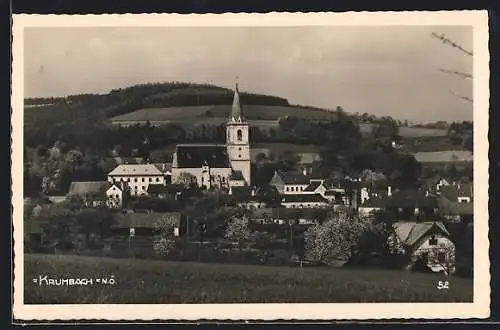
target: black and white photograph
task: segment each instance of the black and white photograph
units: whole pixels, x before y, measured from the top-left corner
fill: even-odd
[[[488,317],[489,313],[488,200],[488,44],[487,13],[478,11],[441,12],[167,15],[13,15],[12,174],[14,238],[14,317],[22,319],[169,319],[340,319]]]

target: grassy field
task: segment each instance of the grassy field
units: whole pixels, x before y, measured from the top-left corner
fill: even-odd
[[[219,118],[228,118],[231,111],[231,105],[215,105],[211,106],[187,106],[177,107],[155,108],[146,108],[137,110],[133,112],[111,118],[110,121],[144,121],[148,120],[153,121],[169,121],[188,120],[194,118],[206,117],[205,115],[207,111],[211,112],[212,117]],[[336,113],[314,109],[289,106],[290,107],[280,106],[251,105],[245,106],[244,104],[243,110],[248,119],[253,120],[276,120],[287,115],[290,116],[311,119],[336,119]]]
[[[398,128],[399,132],[399,135],[404,138],[408,138],[429,137],[439,137],[446,136],[447,134],[447,130],[445,129],[433,129],[429,128],[413,127],[400,127]]]
[[[421,274],[399,271],[338,269],[259,266],[137,260],[132,264],[130,260],[57,255],[33,255],[25,254],[24,297],[26,304],[111,303],[245,303],[299,302],[306,303],[333,302],[470,302],[472,298],[472,280],[436,275]],[[50,278],[109,278],[114,275],[115,284],[97,284],[82,286],[47,286],[34,283],[32,279],[46,275]],[[448,280],[451,288],[447,290],[437,290],[437,282]]]

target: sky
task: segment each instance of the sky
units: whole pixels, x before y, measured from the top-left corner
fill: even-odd
[[[292,103],[333,109],[340,105],[349,113],[366,113],[416,122],[472,120],[473,114],[472,104],[456,96],[461,95],[472,98],[472,80],[441,72],[442,68],[472,74],[473,58],[431,36],[433,32],[445,35],[466,49],[472,51],[472,27],[468,26],[303,26],[299,27],[83,27],[32,27],[24,29],[24,51],[25,97],[44,97],[88,93],[102,93],[140,83],[178,81],[212,84],[232,88],[237,77],[241,91],[285,97]]]

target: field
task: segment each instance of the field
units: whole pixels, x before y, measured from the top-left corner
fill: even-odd
[[[404,138],[408,138],[429,137],[439,137],[446,136],[447,134],[447,130],[445,129],[434,129],[430,128],[412,127],[400,127],[398,128],[399,132],[399,135]]]
[[[25,254],[24,294],[25,304],[104,303],[228,303],[298,302],[307,303],[332,302],[472,302],[472,280],[436,275],[421,274],[399,271],[310,268],[215,264],[138,260],[132,261],[125,259],[105,259],[88,257],[57,255],[39,255]],[[80,286],[47,286],[34,283],[33,279],[46,275],[52,279],[71,278],[94,278],[94,285]],[[96,277],[109,279],[114,275],[115,285],[95,283]],[[447,290],[437,290],[438,281],[449,281],[451,287]]]
[[[133,112],[111,118],[109,119],[114,122],[153,121],[165,122],[168,121],[182,121],[201,117],[208,118],[212,117],[217,118],[228,118],[231,111],[231,105],[214,105],[210,106],[187,106],[159,108],[150,108],[140,109]],[[297,107],[254,105],[243,105],[243,111],[249,120],[276,120],[283,117],[288,116],[312,119],[326,119],[330,120],[336,118],[336,113],[314,109]],[[207,111],[211,112],[210,117],[206,116]]]

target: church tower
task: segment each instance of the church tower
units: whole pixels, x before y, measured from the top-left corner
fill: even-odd
[[[234,95],[230,117],[226,125],[226,142],[228,154],[232,169],[236,172],[241,172],[242,175],[247,185],[251,185],[251,163],[250,152],[249,129],[248,123],[242,111],[239,96],[238,83],[236,83]]]

